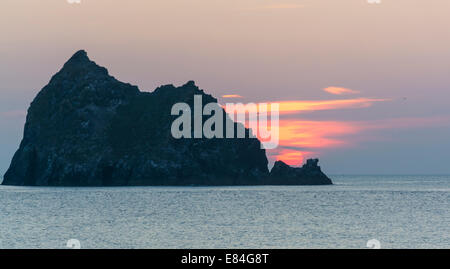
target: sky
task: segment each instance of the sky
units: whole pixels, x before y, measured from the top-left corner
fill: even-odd
[[[77,50],[84,49],[92,60],[105,67],[119,80],[137,85],[143,91],[151,91],[163,84],[181,85],[190,80],[222,102],[280,102],[280,147],[267,153],[271,161],[279,159],[293,165],[300,165],[307,158],[318,157],[324,172],[331,174],[450,174],[450,75],[450,0],[383,0],[378,4],[371,4],[366,0],[103,0],[82,0],[78,3],[62,0],[1,0],[0,8],[0,175],[5,173],[22,137],[26,110],[37,93]]]

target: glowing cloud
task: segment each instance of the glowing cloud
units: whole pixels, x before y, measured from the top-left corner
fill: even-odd
[[[280,105],[280,114],[285,114],[301,112],[309,111],[330,110],[352,108],[362,108],[369,107],[375,102],[379,102],[390,101],[387,99],[383,99],[361,98],[355,99],[334,100],[312,101],[286,101],[278,102]]]
[[[222,98],[243,98],[243,96],[236,94],[231,94],[227,95],[222,95]]]
[[[363,108],[370,107],[375,102],[382,102],[389,101],[389,99],[383,99],[361,98],[355,99],[331,100],[302,101],[281,101],[267,102],[270,103],[279,103],[279,114],[292,114],[311,111],[331,110],[344,109],[359,108]],[[237,113],[245,113],[245,110],[241,111],[237,111]],[[225,106],[222,107],[225,109]]]
[[[357,124],[350,122],[328,121],[319,121],[297,120],[280,120],[280,145],[284,146],[308,148],[328,148],[346,145],[344,140],[337,138],[340,136],[358,133],[360,129]]]
[[[429,117],[427,118],[398,118],[369,121],[315,121],[295,119],[280,120],[279,133],[279,148],[272,150],[267,150],[270,161],[281,160],[291,165],[301,165],[305,158],[316,157],[322,152],[329,149],[340,147],[352,147],[363,141],[379,139],[366,133],[369,131],[388,129],[404,129],[440,127],[450,126],[450,117]]]
[[[281,149],[276,156],[275,160],[281,160],[287,164],[289,165],[296,166],[303,164],[311,153],[310,152],[300,151],[289,149]]]
[[[357,94],[361,92],[355,90],[339,87],[329,87],[324,89],[324,91],[325,91],[332,94],[336,95],[340,95]]]
[[[277,138],[279,147],[275,149],[267,150],[270,161],[281,160],[291,165],[301,165],[307,157],[317,157],[325,151],[331,149],[341,147],[352,147],[363,141],[375,139],[380,139],[366,132],[385,129],[420,128],[438,126],[450,126],[450,117],[406,118],[397,118],[380,120],[364,121],[341,121],[337,120],[329,121],[324,121],[310,120],[288,117],[284,117],[279,119],[279,134]],[[371,106],[374,102],[381,102],[390,101],[390,99],[357,98],[355,99],[331,100],[297,101],[288,101],[272,102],[279,104],[279,111],[280,117],[286,115],[310,111],[366,108]],[[247,128],[252,127],[248,120],[245,124]],[[257,130],[253,130],[253,134],[258,134]],[[236,113],[246,113],[245,110]]]

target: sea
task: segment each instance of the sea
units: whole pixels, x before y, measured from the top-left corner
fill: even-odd
[[[392,249],[403,248],[450,248],[450,176],[332,176],[333,186],[273,186],[187,187],[30,187],[0,186],[0,249],[45,248],[55,249],[74,248],[91,249],[101,248],[126,249],[219,248],[223,249],[234,248],[303,248],[362,249],[370,247]]]

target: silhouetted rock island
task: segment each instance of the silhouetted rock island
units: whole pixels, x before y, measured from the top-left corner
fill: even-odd
[[[192,105],[195,95],[202,95],[205,104],[218,101],[210,95],[206,94],[191,81],[180,87],[169,85],[162,86],[151,92],[142,92],[135,86],[121,82],[109,75],[107,70],[89,59],[85,51],[81,50],[77,52],[65,63],[63,67],[38,94],[29,107],[22,141],[4,177],[3,185],[48,186],[119,186],[142,185],[262,185],[266,184],[281,185],[315,185],[332,184],[330,179],[322,172],[317,164],[318,160],[310,160],[301,168],[293,168],[279,161],[269,173],[265,150],[260,148],[260,142],[257,138],[223,139],[174,139],[171,134],[171,125],[175,117],[170,114],[173,103],[183,102]]]
[[[331,180],[323,173],[318,165],[319,159],[309,159],[303,167],[299,168],[290,166],[281,161],[275,162],[274,166],[270,172],[270,176],[269,177],[272,183],[283,182],[283,185],[321,185],[332,184]]]

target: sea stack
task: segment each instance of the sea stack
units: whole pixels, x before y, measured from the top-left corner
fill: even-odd
[[[193,105],[194,95],[201,95],[205,103],[217,103],[216,99],[199,88],[191,81],[180,87],[169,85],[162,86],[151,92],[142,92],[135,86],[121,82],[109,75],[107,69],[98,65],[89,59],[86,52],[82,50],[77,52],[65,63],[63,67],[38,94],[29,107],[22,141],[3,180],[3,185],[40,186],[85,186],[188,185],[261,185],[265,184],[284,185],[308,185],[331,184],[331,180],[322,173],[315,160],[309,162],[302,168],[292,168],[278,161],[269,174],[268,161],[265,152],[257,138],[224,139],[174,139],[171,134],[171,125],[175,117],[170,114],[173,104],[181,102]]]
[[[270,172],[269,181],[272,184],[277,184],[277,182],[283,182],[283,185],[327,185],[332,184],[332,181],[323,173],[318,165],[319,159],[308,159],[306,163],[301,167],[292,167],[286,164],[282,161],[275,162],[274,166]]]

